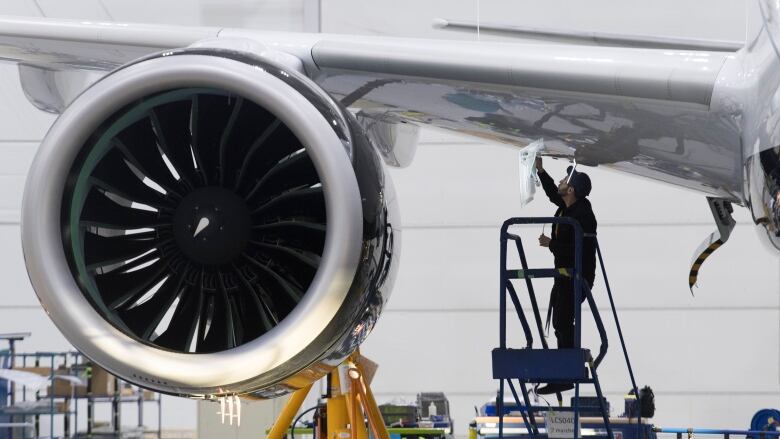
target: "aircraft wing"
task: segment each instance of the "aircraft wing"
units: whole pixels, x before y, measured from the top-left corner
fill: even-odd
[[[719,76],[740,53],[718,51],[660,49],[641,47],[597,47],[569,44],[474,42],[271,32],[250,30],[71,21],[34,18],[1,17],[0,22],[0,58],[19,63],[25,92],[38,107],[58,112],[90,82],[73,80],[75,72],[91,72],[93,78],[146,54],[197,44],[209,44],[240,50],[281,53],[300,59],[301,70],[333,97],[359,111],[370,120],[390,124],[407,123],[432,126],[519,147],[544,137],[547,155],[574,158],[585,165],[607,165],[620,170],[679,185],[738,202],[743,202],[741,132],[738,118],[726,104],[728,92],[719,92]],[[61,90],[59,97],[51,98],[52,90]]]

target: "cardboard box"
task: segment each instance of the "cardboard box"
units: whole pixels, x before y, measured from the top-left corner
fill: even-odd
[[[89,379],[89,391],[88,393],[87,387],[75,385],[67,380],[55,379],[53,383],[48,389],[48,395],[59,397],[68,398],[72,396],[85,398],[91,391],[92,396],[102,397],[113,396],[117,387],[117,379],[104,369],[94,364],[91,364],[91,379]],[[16,367],[15,370],[35,373],[39,375],[49,377],[52,373],[51,367]],[[71,368],[62,366],[54,370],[54,375],[72,375]]]
[[[109,373],[104,369],[92,363],[92,371],[91,378],[89,381],[89,389],[91,392],[92,396],[113,396],[116,390],[117,380],[114,376]]]
[[[77,386],[70,382],[65,380],[54,378],[53,385],[48,388],[48,395],[56,397],[60,397],[69,398],[73,396],[77,396],[85,393],[85,386]],[[55,370],[55,375],[71,375],[72,373],[70,369],[64,366]]]
[[[70,406],[69,402],[65,401],[57,401],[54,406],[55,408],[55,413],[66,413],[70,410]]]
[[[60,367],[52,371],[51,367],[15,367],[14,370],[32,373],[45,377],[50,377],[53,375],[70,375],[68,368]],[[71,383],[62,380],[54,379],[54,387],[49,386],[47,393],[49,395],[53,395],[57,397],[71,397]]]
[[[104,369],[94,365],[91,366],[91,378],[88,382],[88,386],[79,386],[65,380],[54,379],[54,385],[49,387],[49,395],[68,398],[73,396],[79,398],[85,398],[90,392],[92,396],[101,397],[112,396],[114,395],[116,379]],[[61,368],[54,373],[62,375],[70,375],[69,368]]]
[[[69,398],[73,396],[78,396],[79,392],[83,394],[85,390],[85,387],[74,387],[71,382],[55,379],[53,386],[49,386],[46,393],[50,396],[58,397]]]

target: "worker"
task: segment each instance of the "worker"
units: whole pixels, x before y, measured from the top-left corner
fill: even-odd
[[[596,234],[597,222],[590,202],[586,197],[591,193],[591,181],[587,174],[576,171],[575,167],[569,166],[566,176],[556,185],[552,177],[545,172],[540,156],[535,164],[543,188],[550,201],[557,206],[556,217],[569,217],[579,222],[585,234]],[[551,293],[550,304],[553,314],[553,325],[559,349],[574,348],[574,286],[572,277],[556,277]],[[551,238],[543,234],[539,237],[539,245],[549,248],[554,256],[555,268],[575,268],[574,233],[572,226],[561,224],[554,224],[551,231]],[[585,237],[583,241],[581,278],[592,288],[594,282],[596,263],[594,239]],[[550,383],[536,390],[538,394],[551,394],[569,390],[574,387],[572,383]],[[581,301],[586,300],[585,292],[583,288]]]

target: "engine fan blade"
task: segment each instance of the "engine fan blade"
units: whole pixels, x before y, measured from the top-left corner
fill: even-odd
[[[127,230],[147,228],[156,228],[164,226],[168,223],[159,217],[157,213],[126,207],[119,204],[114,200],[110,199],[106,194],[93,187],[90,191],[85,201],[82,211],[80,224],[83,226],[92,226],[103,227],[111,229],[122,229]]]
[[[313,185],[319,181],[319,177],[311,161],[303,148],[289,156],[284,157],[271,168],[263,176],[250,190],[244,198],[250,200],[257,195],[262,199],[264,194],[271,194],[280,193],[292,187],[303,185]]]
[[[122,308],[117,311],[117,315],[121,318],[122,322],[130,328],[134,333],[139,334],[142,339],[149,341],[165,316],[174,305],[181,292],[182,285],[185,277],[185,272],[175,276],[169,276],[150,297],[142,297],[137,305]],[[177,304],[180,308],[181,303]]]
[[[303,293],[299,287],[286,279],[271,268],[265,264],[262,263],[253,257],[245,254],[245,258],[254,266],[260,269],[263,274],[260,278],[265,277],[272,279],[272,282],[281,288],[281,289],[288,297],[292,302],[297,304],[301,299]]]
[[[134,173],[118,150],[112,149],[103,157],[91,176],[94,185],[102,189],[115,193],[128,199],[160,209],[169,210],[174,209],[174,202],[158,191],[143,183],[143,178]]]
[[[139,299],[168,276],[167,267],[164,262],[158,260],[153,262],[149,265],[132,271],[118,270],[103,274],[99,274],[95,276],[95,282],[102,296],[104,301],[110,309],[115,310],[122,307],[131,306],[135,301]]]
[[[255,226],[254,229],[260,231],[265,240],[269,242],[280,242],[292,247],[312,253],[319,254],[324,245],[326,228],[326,225],[318,222],[313,218],[300,218],[295,217]]]
[[[244,294],[243,297],[249,296],[251,304],[251,308],[255,309],[262,325],[263,333],[273,328],[279,321],[273,321],[272,313],[268,310],[268,305],[263,303],[260,295],[247,277],[234,264],[233,266],[234,272],[241,283],[250,294]]]
[[[219,184],[219,169],[220,163],[219,150],[220,140],[230,117],[235,99],[228,96],[215,94],[205,94],[198,97],[197,113],[195,114],[197,129],[197,142],[192,145],[196,151],[206,177],[206,185]]]
[[[203,183],[197,171],[190,149],[191,137],[189,129],[189,122],[192,102],[188,99],[170,102],[151,110],[149,117],[160,148],[189,191],[199,186]]]
[[[154,232],[148,232],[130,235],[122,235],[107,237],[88,232],[84,234],[84,246],[85,250],[84,259],[88,269],[107,266],[132,259],[157,248],[158,243]]]
[[[314,204],[323,199],[323,191],[321,186],[317,187],[302,186],[295,188],[274,196],[252,211],[252,215],[259,215],[263,214],[280,216],[280,213],[299,210],[303,208],[315,210]]]
[[[275,243],[269,243],[254,241],[249,242],[254,245],[259,251],[267,256],[278,264],[288,267],[288,270],[292,271],[295,278],[300,279],[312,279],[319,265],[320,261],[319,256],[309,252]]]
[[[185,190],[166,165],[163,159],[158,146],[158,141],[153,129],[150,118],[146,117],[127,127],[114,138],[117,149],[124,155],[125,159],[146,177],[153,181],[167,192],[171,193],[180,199]]]

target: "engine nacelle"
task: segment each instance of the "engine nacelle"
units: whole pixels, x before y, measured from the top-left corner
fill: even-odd
[[[41,145],[26,182],[22,216],[23,249],[31,282],[46,312],[70,342],[86,356],[127,381],[165,393],[194,397],[236,394],[268,398],[300,388],[326,374],[361,343],[375,323],[391,290],[399,237],[396,200],[377,153],[350,113],[303,75],[263,58],[213,48],[165,52],[126,66],[106,76],[80,95],[55,122]]]
[[[746,183],[746,193],[748,197],[748,204],[755,222],[761,226],[760,233],[763,241],[775,250],[780,250],[780,147],[775,147],[763,151],[750,157],[746,163],[745,169]]]

